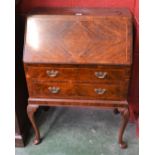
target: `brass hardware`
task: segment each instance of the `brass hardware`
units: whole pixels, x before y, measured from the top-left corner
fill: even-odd
[[[103,72],[99,71],[101,72],[95,72],[95,76],[98,78],[103,79],[107,76],[107,72]]]
[[[97,94],[101,95],[105,93],[106,91],[106,89],[99,88],[95,88],[94,90]]]
[[[46,72],[49,77],[56,77],[57,76],[59,72],[54,70],[47,70]]]
[[[55,94],[59,93],[60,89],[59,87],[48,87],[48,89],[51,93]]]

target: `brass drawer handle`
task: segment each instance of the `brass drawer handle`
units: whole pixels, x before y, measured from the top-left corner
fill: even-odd
[[[60,89],[59,87],[48,87],[48,89],[51,93],[55,94],[59,93]]]
[[[107,76],[107,72],[103,72],[99,71],[100,72],[95,72],[95,76],[98,78],[103,79]]]
[[[56,77],[57,76],[59,72],[54,70],[47,70],[46,72],[49,77]]]
[[[96,93],[97,94],[101,95],[105,93],[106,91],[106,89],[99,88],[95,88],[94,90]]]

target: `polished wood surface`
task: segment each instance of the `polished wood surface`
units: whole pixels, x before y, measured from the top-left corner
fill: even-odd
[[[127,108],[118,108],[118,110],[121,114],[122,118],[121,125],[119,130],[118,139],[118,143],[119,143],[121,148],[126,148],[127,147],[127,143],[124,141],[123,140],[123,134],[128,122],[129,118],[129,109]]]
[[[124,67],[104,66],[99,66],[95,67],[94,64],[92,67],[88,67],[83,65],[81,67],[73,66],[75,65],[70,65],[70,69],[69,67],[64,67],[61,65],[58,67],[50,65],[31,65],[29,66],[25,65],[26,75],[28,82],[29,95],[32,97],[37,98],[80,98],[85,98],[87,99],[92,98],[111,100],[122,100],[127,98],[128,87],[128,83],[130,76],[130,67],[128,66]],[[98,94],[94,91],[97,89],[105,89],[105,93],[103,94]],[[59,89],[59,93],[52,93],[49,89],[50,87]]]
[[[79,65],[81,66],[73,65],[66,65],[68,66],[62,65],[55,65],[47,64],[41,65],[36,64],[34,65],[27,65],[25,66],[26,74],[27,79],[29,79],[32,81],[49,81],[47,82],[56,81],[69,81],[69,80],[81,82],[94,82],[111,83],[120,82],[121,80],[125,80],[130,78],[130,70],[131,70],[130,66],[119,66],[99,65],[101,66],[93,65]],[[96,76],[95,72],[99,72],[106,73],[105,77]],[[57,72],[57,75],[53,76],[51,76],[47,73],[51,71]]]
[[[33,142],[34,144],[38,144],[40,141],[40,133],[37,126],[34,118],[34,114],[37,110],[39,107],[38,105],[33,105],[29,104],[27,107],[27,112],[29,119],[30,120],[35,131],[35,137]]]
[[[76,107],[90,107],[101,108],[105,109],[103,108],[108,108],[108,109],[110,108],[114,109],[113,108],[121,107],[128,108],[128,104],[127,100],[117,101],[99,100],[93,99],[95,100],[89,99],[70,99],[50,98],[51,99],[43,98],[31,98],[31,96],[28,100],[30,104],[34,104],[42,106],[56,106],[73,107],[71,106]]]
[[[24,51],[24,62],[29,63],[44,63],[67,64],[127,64],[131,64],[132,60],[131,54],[132,50],[132,20],[131,16],[127,10],[122,10],[118,9],[114,11],[115,10],[93,9],[78,9],[76,13],[74,9],[71,14],[71,10],[64,9],[55,15],[55,11],[49,12],[44,12],[44,15],[42,15],[43,11],[39,14],[35,15],[30,15],[27,20],[26,35]],[[65,12],[65,14],[61,13]]]
[[[49,14],[58,15],[75,15],[77,13],[83,13],[81,14],[91,16],[91,15],[100,16],[113,16],[117,17],[120,16],[127,17],[125,16],[132,18],[131,12],[128,9],[124,8],[96,8],[90,7],[92,8],[87,8],[81,7],[83,8],[77,7],[61,7],[63,8],[55,7],[50,8],[46,7],[43,8],[39,7],[41,8],[36,8],[30,11],[29,14],[32,15],[36,15],[40,14],[45,15]]]
[[[40,83],[35,82],[33,83],[29,83],[29,95],[34,98],[66,98],[85,99],[97,99],[116,100],[124,100],[127,98],[127,94],[128,86],[126,83],[121,83],[118,85],[99,84],[83,83],[82,84],[76,83],[55,82],[47,83],[48,82]],[[56,93],[52,92],[51,90],[52,88],[58,89],[60,90]]]
[[[27,81],[29,96],[28,115],[35,132],[34,144],[38,144],[40,141],[39,131],[35,122],[34,115],[35,112],[39,106],[75,106],[94,107],[116,109],[122,114],[122,122],[120,127],[118,140],[121,148],[126,148],[127,146],[123,139],[123,135],[128,119],[129,114],[128,109],[128,88],[130,83],[132,58],[132,17],[129,11],[125,9],[73,9],[69,8],[61,9],[56,8],[52,9],[48,9],[35,11],[28,17],[25,38],[24,55],[23,57],[25,73]]]

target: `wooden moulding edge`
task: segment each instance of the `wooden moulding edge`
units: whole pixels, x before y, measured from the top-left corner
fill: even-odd
[[[113,109],[119,107],[128,107],[128,102],[127,100],[119,101],[102,100],[92,100],[84,99],[86,100],[82,99],[55,99],[39,98],[29,98],[28,100],[29,104],[37,104],[41,106],[57,106],[72,107],[70,106],[74,107],[78,106],[83,107],[92,107],[107,108],[111,108]]]

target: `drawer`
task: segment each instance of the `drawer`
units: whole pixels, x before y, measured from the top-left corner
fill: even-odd
[[[77,89],[73,89],[73,88],[72,84],[68,83],[60,82],[59,83],[55,82],[45,83],[33,82],[29,82],[28,84],[29,92],[29,96],[33,98],[62,98],[70,96],[74,96],[76,95],[76,91],[75,90]]]
[[[124,80],[129,79],[129,71],[128,73],[127,69],[121,68],[122,69],[116,68],[109,68],[105,67],[102,67],[98,68],[80,68],[78,72],[78,80],[80,81],[87,82],[91,81],[89,82],[110,82],[110,83],[114,81],[120,81]]]
[[[32,82],[34,83],[29,83],[29,92],[30,97],[35,98],[71,98],[90,99],[97,99],[116,100],[122,100],[126,98],[127,92],[127,84],[125,83],[120,84],[116,85],[101,84],[85,83],[73,83],[57,82],[43,83],[35,82],[37,83]]]
[[[126,98],[127,96],[127,91],[128,87],[127,83],[124,83],[115,85],[113,84],[114,85],[102,84],[95,84],[86,83],[82,84],[78,84],[76,85],[77,91],[78,96],[85,98],[96,99],[113,100],[122,100]]]
[[[63,81],[72,80],[76,80],[78,71],[77,70],[76,68],[69,68],[53,67],[27,67],[26,70],[27,70],[26,73],[26,77],[32,79],[32,80],[43,81]]]
[[[121,81],[127,79],[129,79],[129,68],[121,67],[123,68],[109,67],[104,66],[102,67],[87,67],[89,68],[83,67],[73,67],[69,68],[53,67],[52,66],[48,67],[36,67],[32,66],[34,67],[27,67],[26,77],[31,79],[34,81],[50,81],[48,82],[57,81],[66,81],[70,80],[78,82],[110,82]]]

